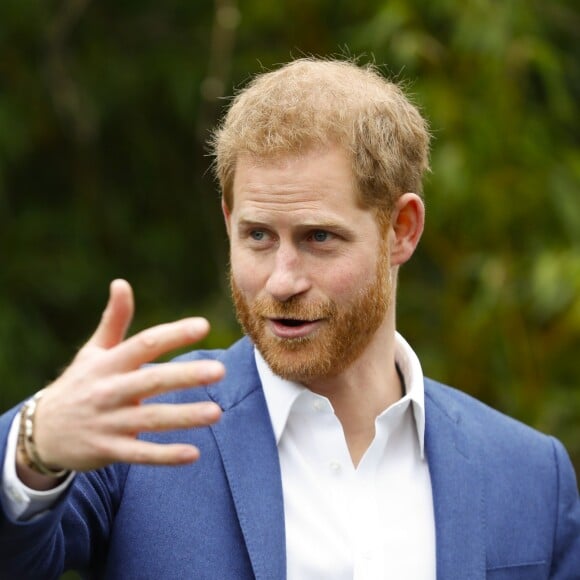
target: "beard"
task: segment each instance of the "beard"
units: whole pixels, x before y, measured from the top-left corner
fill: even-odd
[[[381,250],[374,278],[367,286],[360,289],[349,304],[341,305],[330,299],[314,302],[299,295],[282,302],[267,296],[260,296],[251,302],[247,300],[230,271],[230,284],[237,317],[244,331],[254,343],[274,373],[285,379],[307,385],[315,380],[337,376],[350,366],[363,352],[384,320],[392,301],[392,284],[389,272],[387,251]],[[307,336],[295,338],[281,338],[273,334],[267,326],[268,319],[288,319],[304,320],[321,320],[320,326]]]

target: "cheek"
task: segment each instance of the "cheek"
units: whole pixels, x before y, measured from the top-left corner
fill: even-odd
[[[363,260],[354,260],[339,266],[335,266],[319,276],[320,288],[324,289],[330,298],[338,302],[351,302],[356,294],[362,289],[367,287],[375,280],[376,276],[377,267],[375,263],[368,263]]]
[[[231,267],[231,275],[239,290],[248,298],[254,297],[264,285],[264,276],[263,269],[257,260],[251,260],[246,258],[242,252],[232,252],[230,257]]]

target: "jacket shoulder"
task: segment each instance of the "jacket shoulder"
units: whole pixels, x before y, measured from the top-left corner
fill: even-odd
[[[539,446],[547,450],[553,450],[553,438],[493,408],[470,395],[457,389],[425,377],[425,394],[426,400],[452,421],[467,431],[477,431],[490,442],[508,442],[513,445]]]

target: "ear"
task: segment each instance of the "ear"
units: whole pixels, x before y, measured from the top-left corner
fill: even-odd
[[[224,217],[226,229],[229,238],[230,236],[231,238],[231,213],[223,197],[222,198],[221,202],[222,212]]]
[[[401,265],[409,260],[413,254],[418,244],[424,228],[425,212],[424,204],[421,198],[415,193],[405,193],[398,200],[393,211],[391,218],[390,237],[391,235],[391,265],[396,266]]]

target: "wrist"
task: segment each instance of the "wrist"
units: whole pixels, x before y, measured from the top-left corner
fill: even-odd
[[[38,403],[43,396],[44,390],[41,390],[30,399],[24,403],[21,411],[20,422],[20,427],[18,439],[18,458],[29,468],[36,473],[43,476],[55,479],[59,479],[64,477],[69,473],[69,470],[46,464],[41,458],[38,452],[35,437],[35,422]]]

